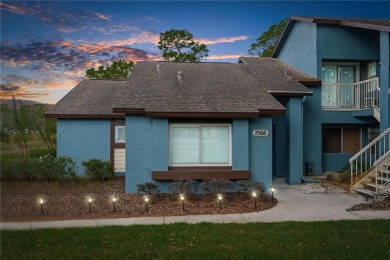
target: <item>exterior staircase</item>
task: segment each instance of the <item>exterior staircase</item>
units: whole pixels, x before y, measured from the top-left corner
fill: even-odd
[[[349,160],[351,171],[351,191],[360,193],[375,199],[381,194],[390,194],[390,128],[389,128]]]

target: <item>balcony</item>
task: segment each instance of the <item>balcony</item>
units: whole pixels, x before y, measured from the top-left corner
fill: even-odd
[[[378,77],[376,77],[371,79],[354,83],[332,83],[322,84],[322,109],[327,110],[351,111],[355,110],[368,109],[374,108],[372,109],[379,111],[379,96],[380,90]]]

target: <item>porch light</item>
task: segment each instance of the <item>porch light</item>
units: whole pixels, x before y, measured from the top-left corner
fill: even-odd
[[[217,194],[217,197],[219,204],[220,209],[222,210],[222,201],[223,197],[222,194]]]
[[[182,193],[179,195],[179,198],[182,204],[182,209],[184,212],[185,208],[184,205],[185,195],[186,194]]]

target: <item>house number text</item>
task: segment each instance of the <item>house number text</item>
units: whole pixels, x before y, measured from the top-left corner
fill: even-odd
[[[265,137],[268,136],[268,130],[254,130],[253,132],[253,136],[261,137]]]

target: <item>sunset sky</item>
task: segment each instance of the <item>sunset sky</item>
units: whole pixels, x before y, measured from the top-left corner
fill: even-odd
[[[193,2],[181,1],[168,2],[164,1],[67,1],[16,2],[1,1],[1,99],[8,99],[14,95],[19,99],[27,99],[47,103],[55,103],[84,78],[86,69],[113,62],[118,59],[131,60],[161,60],[161,54],[157,47],[159,33],[172,29],[186,29],[194,35],[196,41],[206,44],[209,50],[209,56],[206,61],[219,62],[237,62],[239,56],[247,56],[251,43],[272,25],[289,16],[356,17],[377,18],[390,18],[390,2],[385,1],[377,2],[331,2],[289,1],[285,2],[257,1],[240,2],[230,1],[226,2],[218,1],[214,2],[204,1]]]

